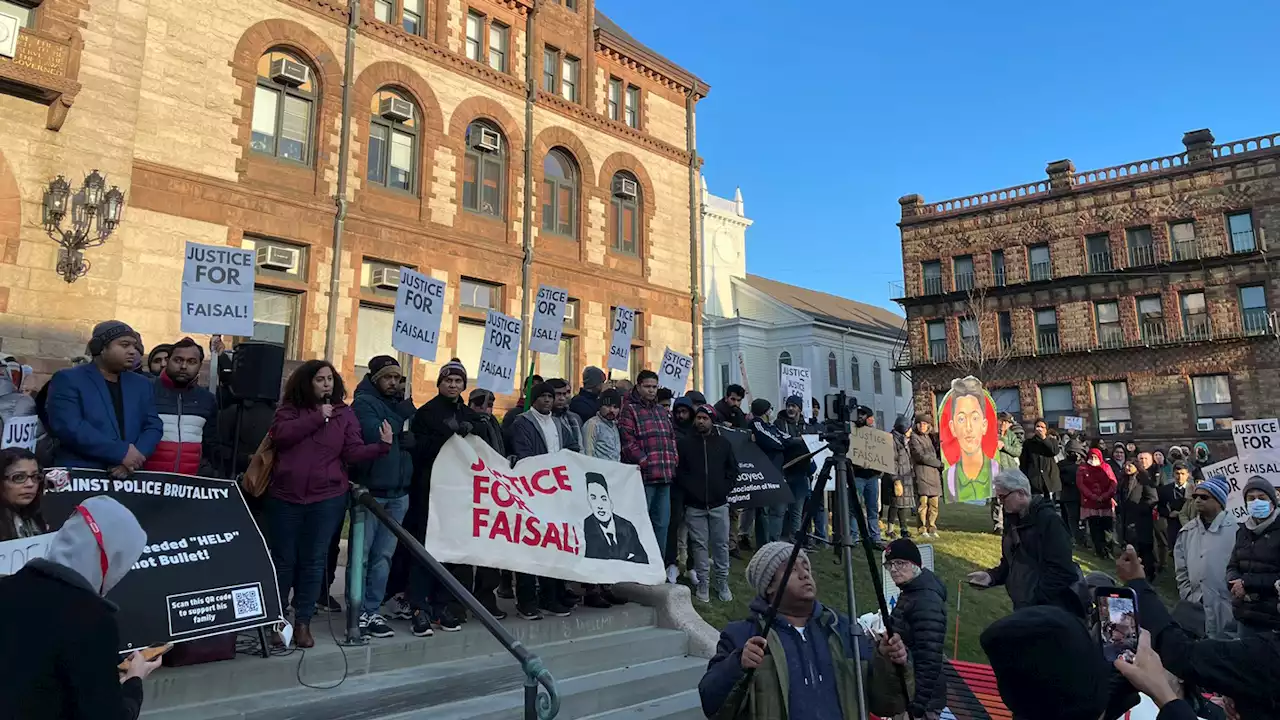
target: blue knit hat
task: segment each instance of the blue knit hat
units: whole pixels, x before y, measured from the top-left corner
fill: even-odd
[[[1218,476],[1212,476],[1202,481],[1197,487],[1197,489],[1202,489],[1211,494],[1220,504],[1225,509],[1229,489],[1226,481],[1222,478]]]

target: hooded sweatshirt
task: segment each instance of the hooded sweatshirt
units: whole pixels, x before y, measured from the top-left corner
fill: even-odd
[[[1078,465],[1076,482],[1082,508],[1103,512],[1108,515],[1113,512],[1113,502],[1117,489],[1117,481],[1109,465],[1103,460],[1101,450],[1094,448],[1089,451],[1090,457],[1095,458],[1101,463],[1095,467],[1087,462]]]

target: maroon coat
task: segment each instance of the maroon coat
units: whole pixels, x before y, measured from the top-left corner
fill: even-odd
[[[270,486],[271,497],[291,503],[311,504],[343,495],[349,489],[348,466],[374,459],[387,453],[391,446],[381,443],[365,444],[359,423],[351,408],[340,402],[334,403],[332,415],[327,423],[319,408],[301,409],[284,403],[277,409],[270,432],[277,453]]]

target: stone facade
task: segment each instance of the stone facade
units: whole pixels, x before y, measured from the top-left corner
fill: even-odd
[[[294,293],[298,307],[291,360],[324,356],[328,331],[334,332],[333,362],[348,376],[364,361],[358,321],[361,307],[388,308],[394,300],[365,281],[364,262],[406,265],[448,281],[448,304],[436,363],[414,363],[418,397],[430,396],[438,366],[459,352],[459,282],[464,278],[501,286],[499,309],[520,317],[523,295],[543,283],[565,287],[580,306],[569,368],[605,364],[609,310],[623,304],[644,312],[642,351],[646,364],[656,362],[667,345],[687,353],[693,349],[689,169],[685,108],[708,93],[707,86],[628,37],[602,30],[592,0],[579,0],[575,11],[553,2],[538,3],[530,61],[523,56],[530,0],[427,0],[419,34],[376,20],[373,0],[362,0],[353,71],[348,204],[336,299],[329,290],[335,263],[332,241],[341,139],[341,102],[346,23],[345,3],[330,0],[114,1],[45,0],[19,43],[61,43],[75,51],[75,60],[34,77],[29,58],[0,59],[0,77],[20,77],[53,99],[0,94],[0,248],[0,351],[14,353],[46,375],[82,350],[94,322],[115,317],[134,324],[148,346],[178,337],[183,246],[188,241],[236,246],[274,240],[302,248],[305,261],[294,278],[258,273],[259,288]],[[71,285],[55,274],[57,247],[42,228],[41,194],[52,178],[65,174],[73,184],[95,167],[126,193],[124,220],[105,245],[85,251],[92,270]],[[290,162],[252,149],[259,60],[270,51],[284,51],[308,65],[313,89],[311,148],[306,162]],[[367,181],[372,101],[382,90],[392,90],[414,103],[417,132],[411,193]],[[500,219],[463,208],[466,127],[478,119],[494,125],[504,137]],[[576,167],[573,238],[543,233],[544,160],[552,148],[568,154]],[[527,128],[524,69],[531,61],[540,87],[546,45],[580,60],[576,102],[539,89]],[[627,172],[639,182],[637,253],[616,250],[610,224],[614,173]],[[466,58],[466,17],[472,11],[508,29],[506,72]],[[604,93],[611,76],[641,90],[639,128],[608,118]],[[535,249],[527,288],[521,282],[525,182],[532,184],[531,223]],[[533,178],[524,178],[526,139],[532,150]],[[337,325],[328,328],[329,302],[337,302]]]
[[[1155,445],[1205,440],[1225,452],[1231,444],[1226,418],[1273,417],[1280,408],[1273,397],[1280,384],[1280,352],[1273,309],[1280,300],[1280,284],[1267,262],[1267,241],[1280,233],[1280,150],[1276,135],[1217,145],[1208,130],[1186,133],[1182,154],[1079,173],[1068,160],[1048,164],[1048,180],[933,204],[913,194],[901,198],[904,287],[899,301],[907,312],[909,345],[898,363],[913,374],[917,408],[931,406],[957,375],[976,373],[1025,422],[1047,415],[1071,414],[1085,417],[1086,434]],[[1071,408],[1044,407],[1045,386],[1070,386]],[[977,326],[977,344],[960,337],[966,323]],[[1119,388],[1127,392],[1127,408],[1115,401]],[[1098,385],[1109,384],[1100,403]]]

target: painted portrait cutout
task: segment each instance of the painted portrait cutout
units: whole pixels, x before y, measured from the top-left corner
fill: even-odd
[[[996,456],[998,448],[998,427],[995,404],[977,377],[969,376],[952,380],[950,391],[944,397],[937,416],[942,457],[945,467],[944,476],[945,496],[946,502],[986,501],[992,494],[992,481],[1000,469]]]

